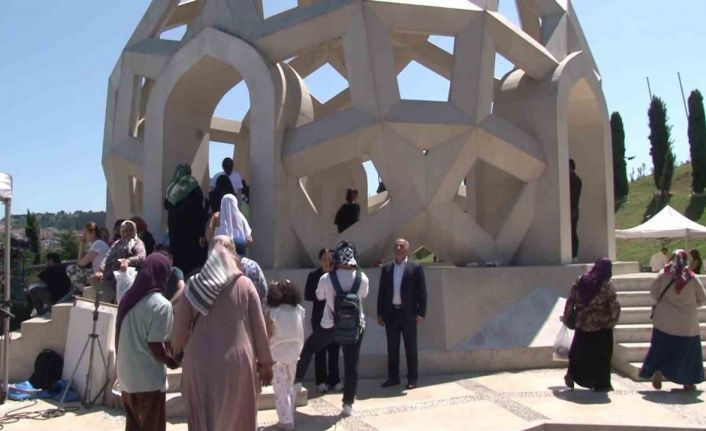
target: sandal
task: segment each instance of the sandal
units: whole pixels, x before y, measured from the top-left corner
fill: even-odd
[[[652,379],[652,384],[653,388],[657,390],[661,390],[662,388],[662,373],[658,371],[657,371],[653,374]]]

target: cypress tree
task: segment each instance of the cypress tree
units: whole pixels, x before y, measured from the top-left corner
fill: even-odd
[[[670,147],[670,149],[667,152],[664,161],[663,171],[660,179],[660,183],[659,187],[664,203],[666,203],[666,199],[670,192],[675,165],[675,157]]]
[[[40,252],[39,231],[39,227],[36,216],[27,209],[27,213],[25,229],[25,235],[29,241],[30,249],[33,254],[33,264],[39,264],[41,256]]]
[[[621,201],[627,197],[629,190],[627,175],[627,170],[625,158],[625,133],[622,118],[618,112],[613,112],[610,119],[612,140],[614,196],[616,201]]]
[[[661,187],[661,183],[660,179],[663,173],[668,152],[671,151],[671,126],[668,125],[668,117],[665,103],[660,98],[655,96],[652,99],[648,112],[650,133],[649,137],[650,145],[650,154],[652,158],[654,170],[653,174],[655,186],[664,193],[664,191]],[[671,186],[671,177],[669,182]]]
[[[688,135],[690,147],[690,152],[692,168],[692,191],[695,193],[703,193],[706,186],[706,117],[704,111],[703,98],[699,90],[695,90],[691,92],[688,101],[689,112],[688,121]]]

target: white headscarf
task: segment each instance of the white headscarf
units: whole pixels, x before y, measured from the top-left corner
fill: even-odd
[[[237,199],[233,194],[226,194],[222,199],[220,212],[219,225],[215,230],[214,235],[224,235],[229,237],[236,243],[236,239],[239,235],[246,241],[251,235],[252,231],[246,219],[239,210]]]

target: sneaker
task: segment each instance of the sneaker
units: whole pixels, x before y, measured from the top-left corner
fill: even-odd
[[[344,403],[342,406],[341,416],[344,417],[350,417],[353,413],[353,411],[352,406]]]
[[[317,389],[320,394],[328,393],[328,386],[324,383],[322,383],[317,386]]]
[[[331,391],[339,392],[343,390],[344,386],[342,382],[340,382],[336,384],[331,386],[328,386],[328,390]]]

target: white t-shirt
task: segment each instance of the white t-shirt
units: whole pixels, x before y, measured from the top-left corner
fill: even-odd
[[[319,281],[317,286],[316,295],[319,300],[325,300],[326,302],[322,319],[320,324],[322,328],[326,329],[333,328],[334,324],[333,315],[334,305],[336,293],[330,278],[330,272],[322,276]],[[336,272],[342,291],[347,292],[351,290],[355,279],[355,270],[351,269],[338,269]],[[361,283],[358,290],[358,295],[361,300],[368,296],[369,289],[369,282],[365,273],[362,273]],[[365,314],[361,306],[361,314]]]
[[[88,252],[93,252],[97,255],[92,259],[91,263],[93,272],[97,272],[100,271],[100,266],[102,262],[105,258],[110,248],[110,246],[102,240],[98,239],[91,243],[89,247]]]
[[[668,257],[661,252],[659,252],[654,254],[651,258],[650,262],[651,272],[658,272],[665,267],[668,262]]]
[[[236,193],[239,193],[242,188],[242,178],[238,171],[233,170],[229,177],[231,182]],[[211,189],[215,188],[216,182],[218,177],[226,174],[222,171],[216,174],[211,178],[210,183],[210,187]]]
[[[272,321],[273,334],[270,340],[270,345],[273,359],[279,363],[296,362],[303,347],[304,341],[304,325],[305,309],[300,305],[295,306],[289,305],[280,305],[280,306],[268,308],[270,318]]]

